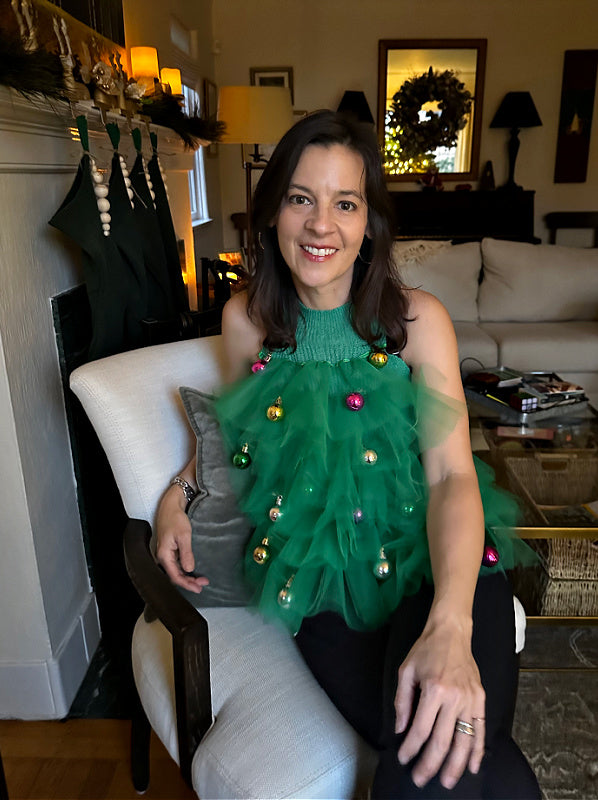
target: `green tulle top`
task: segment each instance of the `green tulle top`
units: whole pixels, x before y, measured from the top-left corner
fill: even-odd
[[[351,304],[327,312],[302,307],[297,329],[297,351],[261,352],[260,368],[225,392],[215,403],[226,448],[237,465],[230,470],[239,505],[256,527],[246,547],[245,576],[254,589],[254,602],[266,617],[281,621],[295,633],[304,617],[328,610],[341,614],[353,629],[364,630],[381,626],[403,597],[432,579],[426,531],[427,485],[419,454],[447,435],[465,410],[457,401],[427,388],[423,380],[413,380],[409,367],[397,355],[379,356],[351,327]],[[499,552],[498,564],[481,568],[481,573],[507,569],[528,560],[528,549],[509,528],[515,524],[518,506],[511,496],[493,486],[493,473],[479,461],[477,467],[485,512],[487,544]]]

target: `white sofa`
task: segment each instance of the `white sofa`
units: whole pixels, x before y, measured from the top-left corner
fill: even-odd
[[[536,245],[488,238],[478,242],[454,245],[445,242],[411,241],[394,243],[394,260],[405,283],[413,287],[420,287],[437,296],[446,307],[455,325],[463,374],[480,368],[500,365],[522,370],[552,370],[564,378],[582,385],[594,403],[598,405],[598,249],[571,248],[554,245]]]

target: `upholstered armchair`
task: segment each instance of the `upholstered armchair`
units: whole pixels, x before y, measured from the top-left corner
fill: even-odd
[[[182,774],[202,800],[214,798],[349,798],[365,796],[375,763],[375,755],[336,710],[304,664],[292,638],[282,630],[266,623],[247,607],[195,607],[171,583],[152,557],[150,547],[151,527],[161,495],[171,479],[189,460],[195,447],[195,436],[187,421],[178,389],[185,385],[210,393],[221,383],[221,338],[217,336],[144,348],[86,364],[73,372],[70,385],[80,400],[107,455],[129,519],[125,535],[125,558],[131,579],[147,605],[134,630],[132,645],[133,673],[144,713],[133,721],[132,750],[133,778],[138,792],[147,788],[150,725],[181,768]],[[217,499],[219,488],[213,481],[215,470],[203,475],[206,491]]]

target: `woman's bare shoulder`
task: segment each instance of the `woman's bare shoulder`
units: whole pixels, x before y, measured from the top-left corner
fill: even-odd
[[[433,295],[421,289],[410,289],[408,293],[408,304],[407,344],[403,351],[403,355],[407,363],[415,363],[428,360],[434,352],[441,352],[447,348],[452,351],[456,345],[454,329],[449,315],[443,304]]]
[[[229,379],[234,380],[242,374],[248,362],[254,360],[262,346],[265,334],[261,327],[252,320],[248,313],[248,300],[246,292],[239,292],[231,297],[224,306],[222,317],[222,332],[227,359],[229,363]]]

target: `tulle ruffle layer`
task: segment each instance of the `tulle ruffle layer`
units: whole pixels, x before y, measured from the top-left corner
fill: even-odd
[[[417,591],[423,580],[432,581],[425,522],[428,494],[419,452],[443,439],[467,410],[454,400],[427,388],[424,381],[412,381],[403,363],[392,356],[385,368],[377,369],[364,357],[332,364],[323,361],[301,364],[274,358],[264,369],[239,383],[218,399],[216,407],[226,447],[231,457],[244,449],[252,461],[246,469],[232,469],[233,486],[242,509],[256,527],[246,550],[245,575],[255,590],[254,602],[266,617],[282,620],[291,631],[297,631],[303,618],[327,610],[339,612],[353,629],[371,629],[382,624],[404,596]],[[526,548],[515,535],[491,529],[513,527],[518,509],[512,497],[492,486],[493,473],[481,462],[478,467],[490,544],[495,545],[501,554],[498,569],[508,569],[525,558]],[[361,410],[353,410],[347,407],[347,396],[355,393],[364,400]],[[269,418],[267,410],[278,404],[283,413],[275,422]],[[260,564],[253,558],[256,547],[265,558]]]

